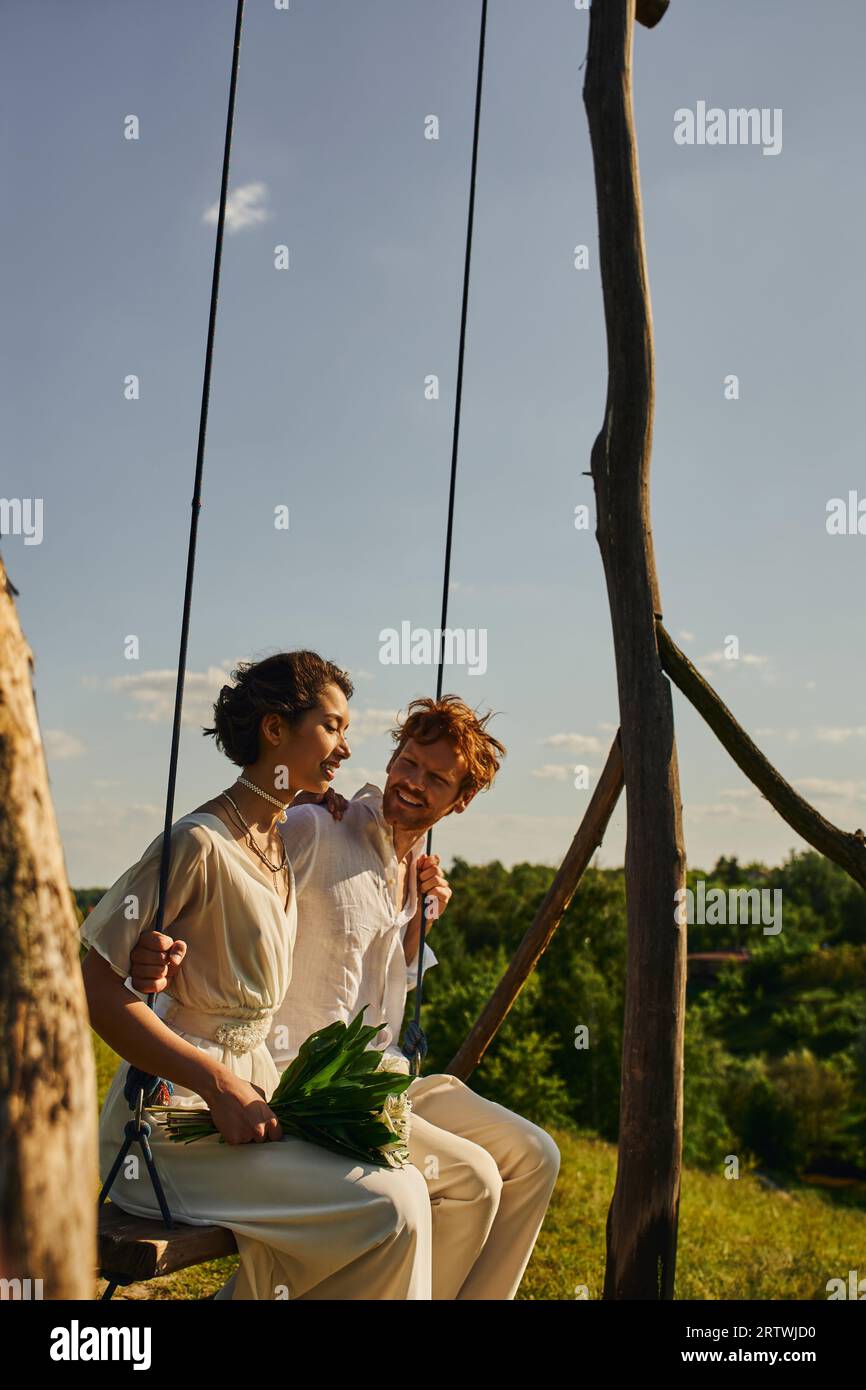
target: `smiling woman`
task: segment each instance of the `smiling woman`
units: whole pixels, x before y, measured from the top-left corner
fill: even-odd
[[[315,652],[303,650],[276,654],[255,663],[240,663],[232,675],[235,685],[223,685],[214,708],[214,726],[203,730],[205,736],[213,736],[219,749],[232,761],[241,766],[254,762],[259,753],[259,721],[267,713],[281,713],[291,728],[298,725],[305,714],[317,707],[326,686],[333,685],[344,697],[343,705],[354,694],[354,687],[347,673]],[[348,722],[347,713],[342,709],[327,721],[338,731]]]
[[[213,727],[204,731],[243,772],[231,787],[173,824],[164,926],[177,937],[170,949],[187,960],[152,1009],[127,987],[132,947],[157,916],[161,835],[99,901],[80,930],[91,949],[82,967],[93,1027],[109,1045],[142,1073],[150,1102],[155,1078],[172,1082],[171,1107],[208,1109],[219,1134],[190,1145],[174,1143],[156,1126],[149,1140],[172,1215],[191,1225],[222,1225],[234,1231],[242,1262],[234,1298],[430,1298],[431,1216],[425,1179],[415,1168],[385,1169],[355,1161],[284,1133],[265,1097],[273,1097],[280,1079],[265,1040],[290,982],[297,921],[294,874],[276,825],[298,791],[325,792],[327,766],[350,753],[344,739],[352,685],[345,671],[304,650],[241,665],[216,701]],[[148,1172],[115,1165],[129,1117],[129,1081],[124,1061],[114,1076],[100,1118],[100,1171],[113,1203],[134,1216],[160,1215]]]

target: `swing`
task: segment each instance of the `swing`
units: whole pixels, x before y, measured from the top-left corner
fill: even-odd
[[[129,1065],[124,1093],[134,1114],[125,1127],[125,1138],[98,1198],[99,1275],[108,1282],[101,1299],[110,1300],[117,1288],[187,1268],[238,1251],[232,1230],[219,1226],[194,1226],[173,1222],[149,1143],[151,1128],[143,1113],[168,1084]],[[213,351],[244,0],[237,0],[232,62],[218,218],[192,508],[157,903],[154,931],[162,933],[171,853],[171,835],[191,603]],[[441,631],[446,631],[463,376],[487,10],[487,0],[482,0],[473,138],[451,460],[442,599]],[[111,1187],[133,1145],[140,1148],[164,1221],[130,1215],[107,1200]],[[405,1031],[402,1049],[416,1078],[428,1046],[420,1023],[426,926],[433,909],[425,904],[421,916],[414,1014]],[[439,650],[436,700],[442,697],[445,650]],[[431,855],[432,828],[427,832],[426,853]],[[148,995],[148,1007],[154,1008],[155,993]]]

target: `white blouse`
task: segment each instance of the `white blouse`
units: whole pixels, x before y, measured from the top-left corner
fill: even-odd
[[[156,997],[157,1013],[178,1032],[213,1044],[215,1032],[221,1028],[220,1041],[230,1036],[234,1026],[238,1049],[252,1037],[264,1044],[273,1014],[282,1001],[290,982],[297,921],[296,895],[293,874],[288,909],[284,907],[269,872],[253,860],[218,816],[203,811],[181,817],[171,829],[171,855],[164,920],[164,933],[187,942],[188,956],[167,990]],[[162,833],[153,840],[140,859],[117,880],[83,922],[79,937],[101,954],[125,981],[130,973],[130,954],[141,932],[155,925]]]

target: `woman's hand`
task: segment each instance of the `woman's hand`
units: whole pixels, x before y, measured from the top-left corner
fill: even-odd
[[[229,1144],[258,1143],[283,1139],[283,1133],[277,1117],[267,1104],[262,1090],[222,1068],[214,1077],[212,1084],[202,1095],[207,1102],[214,1124]]]
[[[452,895],[452,891],[445,876],[440,867],[440,857],[436,855],[420,855],[417,861],[417,877],[419,893],[425,898],[432,895],[434,902],[426,905],[425,921],[438,919],[444,912]]]
[[[185,942],[151,930],[146,930],[141,933],[130,955],[130,974],[134,988],[143,994],[159,993],[165,990],[179,970],[187,949]]]
[[[332,788],[328,788],[321,799],[321,804],[324,805],[334,819],[340,821],[349,803],[347,799]]]
[[[347,799],[332,788],[328,788],[324,793],[317,793],[310,791],[302,791],[297,794],[292,802],[292,806],[307,804],[319,804],[324,806],[336,821],[340,821],[349,803]]]

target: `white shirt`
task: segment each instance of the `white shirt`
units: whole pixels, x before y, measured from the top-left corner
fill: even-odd
[[[297,927],[290,986],[276,1014],[268,1045],[277,1067],[282,1071],[311,1033],[338,1019],[348,1023],[365,1004],[365,1025],[384,1024],[370,1045],[408,1065],[398,1045],[408,990],[417,982],[417,958],[407,967],[403,946],[404,934],[418,907],[416,864],[424,842],[424,832],[411,847],[406,861],[407,894],[405,908],[397,903],[398,864],[392,830],[383,817],[381,790],[368,782],[354,795],[338,823],[323,806],[312,804],[289,808],[286,821],[280,828],[294,875],[297,899]],[[434,953],[425,945],[424,970],[437,963]]]

